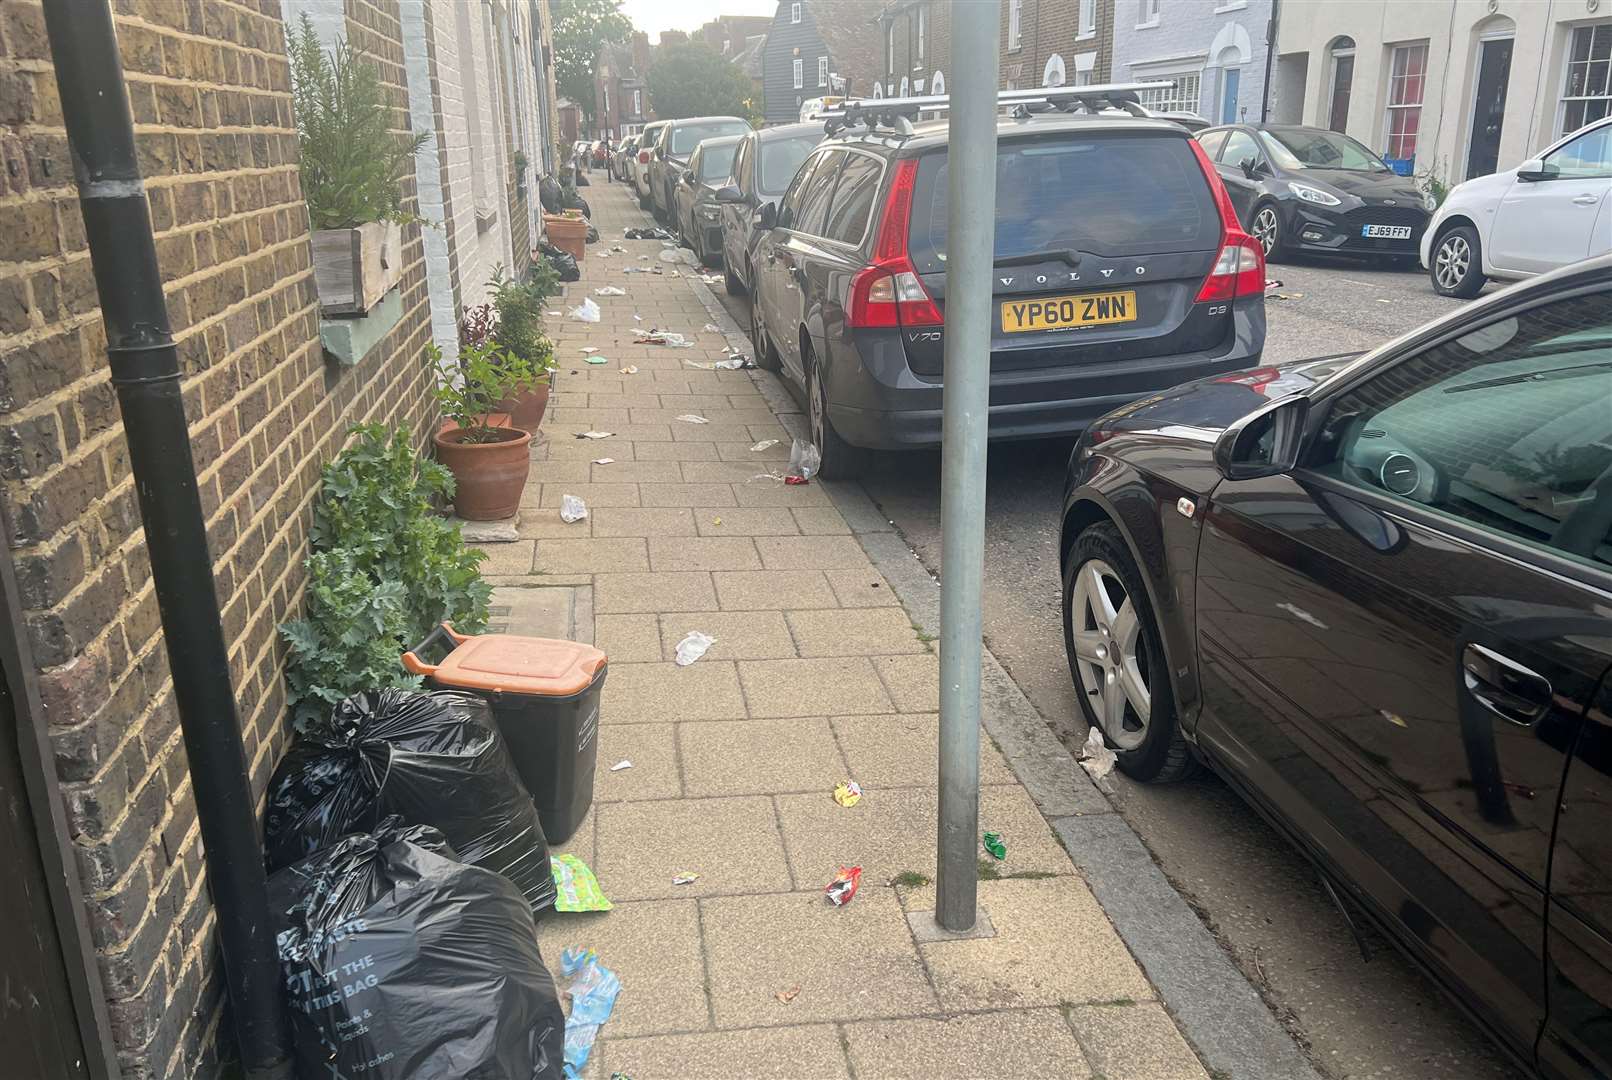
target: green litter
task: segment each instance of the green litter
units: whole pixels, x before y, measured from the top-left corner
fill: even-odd
[[[992,856],[999,861],[1005,859],[1006,851],[1006,846],[999,833],[993,831],[983,833],[983,845]]]
[[[598,355],[591,355],[586,357],[584,362],[593,365],[602,365],[610,362],[606,357]]]
[[[555,910],[561,912],[611,911],[613,905],[605,896],[594,873],[577,857],[571,854],[563,854],[558,856],[551,856],[551,869],[557,892]]]

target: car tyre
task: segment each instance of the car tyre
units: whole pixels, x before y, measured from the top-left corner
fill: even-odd
[[[766,338],[765,330],[762,324],[756,296],[752,293],[750,305],[751,341],[754,352],[754,360],[758,368],[775,372],[781,369],[781,361],[777,352],[771,348]]]
[[[866,451],[847,443],[834,429],[827,412],[826,388],[821,376],[820,366],[810,346],[805,345],[802,352],[802,367],[804,372],[810,437],[819,454],[819,476],[828,480],[852,478],[859,475],[866,463]]]
[[[1137,781],[1159,783],[1189,779],[1200,768],[1181,732],[1158,627],[1140,573],[1117,526],[1102,521],[1081,531],[1067,560],[1063,583],[1064,632],[1067,657],[1084,720],[1103,731],[1106,744],[1115,751],[1120,769]]]
[[[1281,261],[1287,254],[1285,236],[1277,203],[1264,201],[1256,205],[1250,226],[1250,233],[1260,244],[1267,262]]]
[[[1432,247],[1430,277],[1435,293],[1444,296],[1463,299],[1476,297],[1487,281],[1482,271],[1481,242],[1475,229],[1466,225],[1460,225],[1443,232]]]
[[[638,195],[638,205],[640,210],[651,210],[651,200],[647,193],[640,191]]]

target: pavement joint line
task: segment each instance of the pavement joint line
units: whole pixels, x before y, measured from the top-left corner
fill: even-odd
[[[696,897],[695,901],[697,930],[702,969],[702,988],[704,993],[709,1030],[717,1030],[709,953],[704,924],[704,911],[703,898]]]
[[[801,877],[796,872],[794,861],[791,857],[790,849],[779,803],[779,793],[771,793],[768,798],[773,811],[775,828],[777,829],[780,841],[780,847],[783,853],[787,871],[790,877],[791,884],[795,891],[804,891],[800,885]]]

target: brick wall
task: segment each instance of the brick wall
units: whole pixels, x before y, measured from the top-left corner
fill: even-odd
[[[0,18],[0,236],[0,479],[33,650],[124,1076],[208,1074],[220,1012],[219,971],[195,814],[128,462],[104,353],[105,344],[39,5],[35,0],[5,0]],[[184,374],[184,394],[245,743],[258,797],[287,737],[278,625],[301,607],[306,533],[318,472],[354,421],[402,420],[423,436],[434,416],[421,352],[428,330],[419,228],[405,231],[404,320],[355,370],[327,368],[321,352],[279,0],[115,0],[116,15],[153,223]],[[396,0],[344,0],[349,38],[376,61],[391,89],[399,130],[408,126]]]
[[[1114,34],[1115,0],[1096,0],[1096,35],[1086,39],[1079,39],[1079,1],[1075,0],[1022,0],[1020,11],[1020,49],[1008,49],[1008,28],[1010,0],[1002,5],[999,39],[1001,54],[1001,78],[1003,88],[1032,88],[1040,86],[1048,60],[1055,52],[1064,60],[1066,75],[1065,85],[1074,85],[1077,80],[1076,55],[1095,52],[1091,83],[1111,82]]]

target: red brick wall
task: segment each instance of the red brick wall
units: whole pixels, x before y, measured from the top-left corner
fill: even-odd
[[[1058,53],[1065,62],[1067,86],[1076,82],[1075,54],[1097,52],[1092,81],[1098,83],[1111,81],[1115,0],[1098,0],[1096,7],[1096,35],[1084,41],[1078,40],[1079,0],[1022,0],[1020,49],[1008,50],[1009,0],[1003,0],[1000,25],[1001,75],[1003,88],[1032,88],[1040,86],[1045,65],[1052,54]]]
[[[124,1077],[185,1075],[212,1072],[210,1045],[221,1014],[216,951],[196,817],[116,400],[108,379],[105,342],[38,0],[4,0],[0,18],[0,244],[0,484],[49,726]],[[300,610],[310,504],[320,468],[358,420],[402,420],[423,437],[435,416],[422,351],[428,331],[420,229],[405,230],[402,323],[354,370],[328,367],[321,349],[279,0],[116,0],[115,11],[157,247],[184,375],[184,396],[211,549],[216,584],[254,789],[259,798],[287,737],[279,624]],[[396,0],[344,0],[350,40],[380,65],[402,131],[409,127]]]

